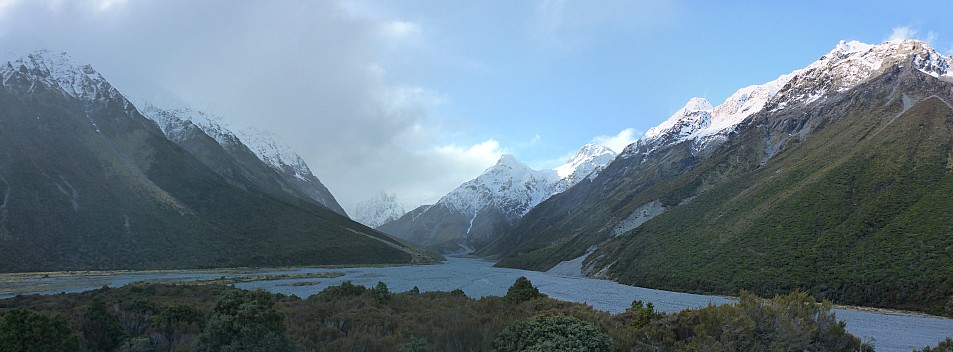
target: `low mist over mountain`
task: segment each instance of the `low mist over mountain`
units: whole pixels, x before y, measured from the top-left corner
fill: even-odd
[[[147,101],[138,104],[141,113],[156,122],[169,139],[188,150],[214,170],[240,184],[235,178],[247,178],[257,186],[265,188],[275,196],[294,196],[317,203],[345,216],[348,216],[331,193],[313,174],[302,158],[290,148],[278,141],[271,135],[266,132],[251,128],[236,129],[227,127],[222,119],[187,107],[161,108]],[[220,165],[224,160],[233,160],[239,162],[234,165]],[[224,150],[226,155],[216,154],[220,150]],[[211,146],[210,142],[217,143],[220,147]]]
[[[303,163],[265,163],[258,155],[225,129],[204,130],[173,113],[150,108],[176,141],[170,140],[163,131],[89,65],[76,64],[67,55],[41,51],[0,65],[0,190],[0,271],[169,268],[362,263],[405,263],[435,260],[429,254],[354,222],[320,204],[313,191],[322,188]],[[300,184],[289,183],[287,174],[293,171]]]
[[[565,164],[553,170],[533,170],[510,155],[502,156],[499,161],[476,178],[465,183],[442,198],[436,204],[419,207],[396,220],[380,225],[378,229],[392,235],[434,248],[446,251],[468,251],[480,248],[507,230],[517,220],[532,210],[536,205],[555,194],[562,192],[576,184],[587,182],[596,175],[615,157],[615,153],[605,147],[597,145],[586,145],[578,151],[576,155]]]
[[[953,183],[953,87],[952,58],[940,54],[923,42],[908,40],[873,45],[843,41],[813,64],[766,84],[744,88],[716,108],[698,98],[629,147],[585,188],[575,187],[542,203],[482,253],[503,255],[502,265],[541,270],[557,267],[561,271],[610,278],[638,286],[732,294],[743,287],[767,296],[802,288],[817,296],[844,303],[920,309],[943,314],[953,313],[953,284],[945,279],[953,275],[951,204],[947,199]]]
[[[403,205],[398,202],[396,194],[389,194],[382,192],[376,197],[362,202],[357,205],[352,218],[356,221],[373,228],[378,227],[385,223],[397,220],[402,216],[407,213]]]

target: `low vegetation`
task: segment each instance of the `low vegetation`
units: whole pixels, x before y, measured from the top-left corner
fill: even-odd
[[[345,282],[306,299],[261,291],[244,291],[232,287],[159,284],[136,285],[69,294],[20,296],[0,301],[0,351],[10,351],[553,351],[872,351],[871,347],[846,332],[844,324],[835,319],[829,302],[819,303],[801,291],[767,300],[745,292],[737,303],[667,314],[654,311],[652,304],[636,301],[623,313],[612,315],[583,304],[558,301],[540,294],[526,278],[520,278],[504,297],[469,298],[460,290],[449,292],[391,292],[383,282],[371,288]],[[924,352],[945,351],[953,340]]]

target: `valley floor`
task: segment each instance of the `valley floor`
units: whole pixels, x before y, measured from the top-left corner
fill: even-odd
[[[492,262],[471,258],[450,258],[443,264],[416,266],[346,268],[278,268],[258,269],[87,273],[63,273],[28,277],[18,274],[0,275],[0,298],[29,293],[81,292],[97,289],[104,286],[117,287],[136,282],[200,281],[227,278],[257,277],[261,280],[236,280],[233,286],[244,289],[264,289],[270,292],[306,298],[347,281],[369,288],[382,281],[394,292],[406,292],[417,286],[421,291],[448,291],[459,290],[471,297],[502,296],[518,276],[526,276],[544,293],[555,299],[588,304],[598,310],[617,314],[625,311],[634,299],[652,303],[657,311],[668,313],[733,302],[730,298],[654,290],[618,284],[610,281],[552,275],[545,273],[492,267]],[[848,331],[865,341],[869,341],[880,351],[906,351],[935,344],[947,337],[953,337],[953,320],[919,314],[857,307],[838,307],[833,310],[838,319],[846,321]],[[316,278],[318,273],[335,273],[338,277]],[[290,275],[283,278],[272,275]]]

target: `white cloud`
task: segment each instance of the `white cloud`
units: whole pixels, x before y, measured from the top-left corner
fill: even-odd
[[[914,39],[914,37],[918,32],[918,30],[910,27],[904,26],[899,26],[893,28],[891,33],[887,40],[890,41],[899,41],[911,39]]]
[[[0,0],[0,15],[5,15],[8,10],[19,2],[19,0]]]
[[[379,170],[380,174],[373,179],[360,184],[344,184],[342,190],[348,190],[350,197],[341,201],[346,210],[352,211],[359,201],[370,199],[383,191],[397,195],[401,202],[410,208],[414,208],[422,204],[432,204],[463,183],[475,177],[492,165],[506,152],[497,141],[491,139],[473,145],[465,146],[454,144],[435,146],[412,153],[395,153],[389,157],[377,160],[380,164]],[[356,173],[345,170],[352,177],[361,178]]]
[[[611,149],[617,153],[621,153],[624,148],[638,140],[642,133],[632,128],[627,128],[612,136],[602,135],[593,138],[592,143],[593,143],[605,146]]]
[[[914,28],[907,26],[898,26],[893,28],[891,33],[887,40],[888,41],[900,41],[914,39],[923,41],[930,44],[934,43],[938,37],[937,33],[932,31],[928,31],[925,37],[919,37],[919,29]]]
[[[126,5],[127,0],[88,0],[88,6],[98,12],[102,12],[106,11]]]
[[[397,39],[404,39],[418,36],[423,32],[419,24],[408,21],[394,20],[383,23],[381,27],[383,34],[387,37]]]

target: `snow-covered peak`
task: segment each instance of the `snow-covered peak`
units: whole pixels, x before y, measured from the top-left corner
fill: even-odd
[[[754,85],[743,88],[737,91],[728,98],[721,104],[713,110],[712,117],[712,122],[707,131],[701,131],[700,135],[709,135],[732,128],[743,121],[747,117],[763,109],[766,103],[780,91],[795,74],[787,74],[781,76],[774,80],[760,85]]]
[[[514,169],[529,169],[529,167],[521,162],[512,155],[510,154],[503,154],[498,160],[494,167],[504,167]]]
[[[869,50],[874,47],[874,45],[863,43],[855,40],[849,41],[841,40],[829,54],[844,55],[859,52],[865,52]]]
[[[788,103],[805,101],[812,102],[822,95],[832,91],[837,92],[849,89],[883,72],[888,66],[913,64],[918,70],[936,77],[951,75],[950,67],[953,62],[950,58],[939,53],[928,44],[917,40],[894,40],[875,45],[854,41],[848,42],[841,41],[833,50],[802,70],[796,71],[793,88],[800,88],[799,86],[812,85],[815,90],[814,94],[803,95],[790,95],[786,98],[794,101]]]
[[[359,203],[351,213],[352,219],[365,225],[374,228],[378,227],[384,224],[398,219],[406,213],[405,208],[398,202],[396,194],[389,194],[382,192],[376,196]]]
[[[437,204],[442,204],[454,210],[467,216],[476,216],[478,212],[489,206],[494,206],[505,213],[517,214],[521,216],[551,195],[552,185],[558,181],[558,177],[554,171],[550,170],[537,171],[533,170],[510,155],[503,155],[497,164],[489,168],[476,178],[463,184],[442,198]]]
[[[214,139],[221,145],[225,145],[233,141],[237,141],[238,137],[228,128],[224,126],[225,124],[220,117],[186,107],[181,106],[172,108],[161,107],[149,101],[144,100],[135,103],[138,109],[143,115],[157,123],[164,134],[172,140],[177,140],[182,134],[187,133],[188,126],[193,126],[197,127]]]
[[[19,79],[24,79],[34,82],[41,82],[51,87],[59,87],[65,94],[89,101],[118,98],[123,96],[95,70],[89,65],[77,63],[66,52],[54,53],[48,50],[39,50],[20,57],[0,64],[0,74],[4,86],[12,84]]]
[[[511,155],[503,155],[495,165],[489,168],[476,178],[465,183],[442,198],[437,202],[467,216],[474,216],[487,207],[494,207],[501,212],[521,217],[535,206],[553,195],[564,191],[587,177],[591,177],[599,172],[614,159],[616,153],[603,146],[591,144],[583,147],[565,164],[555,169],[534,170]]]
[[[576,153],[577,154],[565,164],[554,169],[560,179],[553,188],[553,194],[564,192],[573,186],[585,179],[593,179],[615,159],[616,153],[610,149],[604,146],[593,144],[587,144]]]
[[[714,141],[723,141],[734,128],[750,116],[765,109],[778,110],[797,104],[808,104],[824,98],[828,95],[849,89],[876,76],[892,64],[911,65],[920,71],[935,77],[953,77],[953,59],[939,53],[926,43],[914,40],[897,40],[875,45],[854,41],[840,41],[831,51],[806,67],[781,76],[769,82],[740,89],[713,110],[703,99],[693,98],[671,117],[655,127],[649,129],[639,141],[629,146],[621,153],[625,157],[631,157],[641,150],[644,155],[650,153],[661,146],[693,140],[693,148],[697,150]]]
[[[642,138],[647,139],[653,139],[661,135],[674,130],[681,130],[684,128],[696,128],[702,125],[707,125],[709,121],[710,113],[714,107],[705,99],[696,97],[690,99],[682,108],[678,110],[668,119],[657,126],[650,129],[644,134]]]
[[[297,178],[303,181],[310,181],[314,176],[304,160],[293,149],[282,143],[272,133],[253,127],[227,122],[221,117],[180,105],[168,108],[160,107],[148,101],[137,102],[143,115],[155,121],[169,138],[174,140],[182,133],[186,133],[186,127],[191,124],[196,126],[223,146],[227,147],[232,143],[241,143],[254,153],[257,157],[278,172],[290,172]]]
[[[566,163],[554,169],[559,177],[562,179],[575,175],[583,177],[587,176],[599,166],[605,166],[615,158],[616,153],[607,147],[595,144],[586,144]]]
[[[686,104],[680,111],[686,112],[711,110],[713,107],[705,98],[693,97]]]
[[[270,132],[253,127],[246,127],[235,130],[236,134],[241,141],[264,162],[277,169],[289,171],[293,173],[296,178],[303,180],[307,180],[315,178],[310,169],[302,157],[298,154],[290,147],[283,143],[274,135]]]

